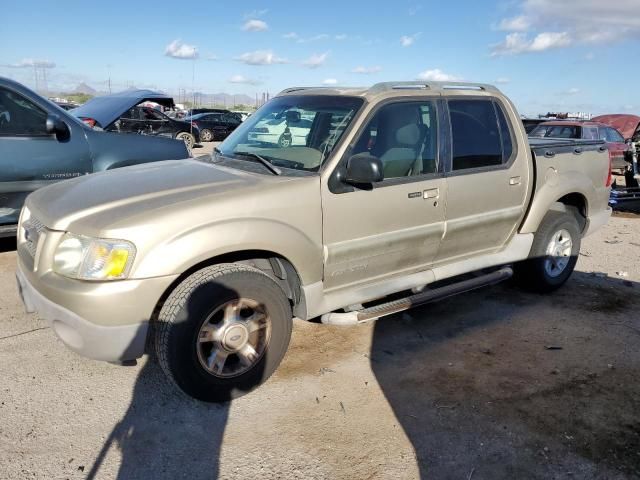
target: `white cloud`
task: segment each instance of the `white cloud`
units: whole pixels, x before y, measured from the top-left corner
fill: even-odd
[[[324,86],[325,85],[335,85],[338,83],[337,79],[333,78],[327,78],[322,82]]]
[[[281,36],[284,38],[292,40],[296,40],[297,43],[306,43],[316,41],[331,39],[331,35],[324,33],[319,34],[307,37],[302,37],[297,33],[292,31]],[[346,38],[346,34],[340,34],[333,37],[337,40],[342,40]]]
[[[286,59],[278,57],[271,51],[267,50],[259,50],[257,51],[244,53],[235,59],[249,65],[267,65],[289,63]]]
[[[576,95],[580,93],[580,90],[581,89],[573,87],[575,88],[570,88],[568,91],[564,92],[563,96],[564,95]]]
[[[420,37],[421,33],[422,32],[419,32],[412,35],[406,36],[408,35],[404,35],[400,37],[400,42],[403,48],[404,47],[408,47],[414,44],[416,40]]]
[[[382,69],[382,67],[378,66],[365,67],[363,66],[358,66],[351,70],[352,73],[363,74],[372,74],[379,73]]]
[[[297,38],[297,43],[304,43],[317,41],[321,40],[325,40],[330,38],[330,35],[329,35],[325,33],[321,33],[323,34],[318,34],[313,36],[304,38],[300,37]]]
[[[411,7],[410,7],[408,11],[409,16],[413,16],[417,14],[422,8],[422,6],[420,5],[415,5]]]
[[[427,70],[418,74],[417,78],[420,80],[433,81],[441,81],[445,82],[449,81],[459,81],[462,79],[459,77],[454,75],[448,74],[437,68],[435,69]]]
[[[347,34],[336,34],[334,38],[339,41],[344,40],[348,37]]]
[[[268,26],[266,22],[256,19],[251,19],[244,24],[242,28],[243,31],[250,31],[255,32],[264,31],[268,30]]]
[[[261,81],[254,79],[248,78],[242,75],[235,75],[228,79],[229,83],[242,84],[257,85],[261,83]]]
[[[498,28],[512,32],[521,32],[529,29],[538,33],[533,42],[523,37],[512,37],[508,35],[504,42],[493,46],[492,52],[493,56],[503,54],[517,54],[578,45],[605,44],[640,38],[639,0],[579,0],[518,0],[514,3],[519,5],[520,14],[516,17],[503,19]],[[509,48],[508,42],[515,43],[515,48]],[[550,30],[561,33],[549,33]]]
[[[531,26],[530,18],[524,15],[521,15],[516,17],[503,19],[498,26],[499,30],[514,32],[515,31],[520,31],[520,32],[528,30]]]
[[[268,9],[263,9],[259,10],[254,10],[245,14],[243,19],[248,20],[258,18],[263,16],[267,14],[268,13]]]
[[[568,32],[543,32],[530,39],[526,34],[520,33],[512,33],[508,34],[503,42],[492,46],[491,56],[515,55],[526,53],[540,52],[552,49],[566,47],[572,44],[572,39]]]
[[[328,56],[330,52],[325,52],[321,54],[315,54],[311,55],[308,59],[303,62],[303,66],[304,65],[310,68],[317,68],[321,66],[325,63]]]
[[[14,68],[23,68],[34,67],[50,69],[57,67],[54,62],[47,60],[41,60],[29,58],[23,58],[20,62],[13,64],[8,65],[9,67]]]
[[[500,77],[495,80],[496,85],[497,84],[507,84],[511,82],[510,78],[504,77]]]
[[[165,55],[172,58],[181,59],[194,59],[198,57],[198,51],[196,46],[182,43],[181,39],[176,39],[169,44],[165,49]]]

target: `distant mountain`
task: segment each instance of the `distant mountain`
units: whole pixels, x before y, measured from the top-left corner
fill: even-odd
[[[74,89],[73,93],[77,93],[86,94],[94,96],[99,92],[85,83],[83,82],[78,85]]]

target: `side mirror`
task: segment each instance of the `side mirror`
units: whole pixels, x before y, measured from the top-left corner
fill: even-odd
[[[352,184],[371,184],[384,180],[384,170],[381,160],[367,152],[353,155],[348,161],[347,164],[345,182]]]
[[[52,135],[56,135],[57,139],[62,141],[68,139],[70,134],[69,128],[65,122],[56,114],[49,114],[46,119],[46,132]]]

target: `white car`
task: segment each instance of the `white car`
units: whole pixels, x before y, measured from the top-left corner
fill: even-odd
[[[249,132],[248,138],[250,141],[277,145],[282,148],[298,145],[304,147],[307,143],[307,137],[312,125],[312,121],[304,118],[298,118],[294,121],[287,121],[284,116],[279,118],[273,117],[257,123],[255,127]]]

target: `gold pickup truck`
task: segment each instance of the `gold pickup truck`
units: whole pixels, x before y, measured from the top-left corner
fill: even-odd
[[[170,161],[130,167],[70,180],[41,189],[29,196],[19,222],[17,279],[27,311],[39,311],[66,346],[87,357],[113,362],[131,362],[152,348],[165,372],[185,393],[204,401],[223,401],[241,395],[265,381],[276,370],[289,345],[293,317],[349,326],[516,276],[522,285],[545,293],[560,287],[572,275],[582,238],[606,223],[609,217],[610,159],[603,141],[543,139],[529,142],[514,105],[492,85],[394,82],[367,88],[291,88],[283,91],[249,118],[217,148],[210,161]],[[255,133],[274,120],[283,125],[280,139],[257,142]]]

